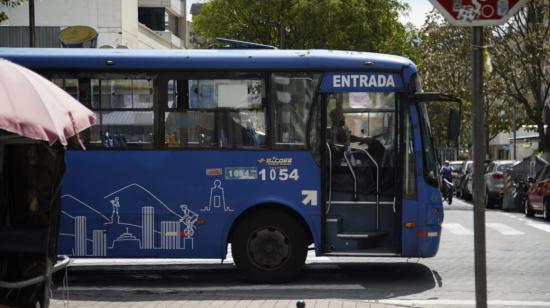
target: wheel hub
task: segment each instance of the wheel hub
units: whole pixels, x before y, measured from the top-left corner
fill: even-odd
[[[259,267],[267,269],[274,269],[284,264],[289,257],[290,253],[290,248],[288,239],[282,231],[276,228],[262,228],[253,233],[248,242],[248,250],[252,261]]]

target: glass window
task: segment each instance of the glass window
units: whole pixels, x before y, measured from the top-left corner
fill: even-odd
[[[79,100],[79,86],[78,79],[51,79],[53,80],[51,81],[64,90],[73,97],[78,100]]]
[[[510,168],[513,164],[514,163],[507,163],[505,164],[501,164],[497,166],[496,170],[499,171],[505,171]]]
[[[550,177],[550,167],[547,167],[540,169],[537,174],[536,179],[537,183],[539,181],[541,181],[549,177]]]
[[[165,144],[170,147],[178,147],[184,145],[206,146],[210,147],[215,145],[217,140],[215,126],[215,114],[211,112],[197,111],[189,111],[187,112],[167,112],[165,115]]]
[[[152,79],[139,78],[133,79],[129,78],[125,79],[120,77],[115,79],[102,78],[92,79],[86,76],[82,76],[78,78],[53,78],[52,81],[95,112],[97,116],[97,122],[89,129],[79,134],[85,144],[97,148],[149,148],[154,146],[154,113],[153,109],[154,99],[154,84]]]
[[[140,79],[135,80],[127,79],[117,79],[113,80],[103,79],[98,80],[96,79],[91,81],[92,93],[92,108],[111,109],[124,109],[147,108],[153,108],[153,84],[152,80]]]
[[[491,163],[485,166],[484,174],[485,173],[492,172],[494,169],[495,164],[493,163]]]
[[[406,107],[405,110],[404,138],[405,146],[404,169],[404,179],[403,196],[404,198],[415,199],[416,197],[416,160],[414,148],[414,133],[410,118],[409,110]]]
[[[91,129],[89,144],[101,146],[107,148],[118,148],[132,146],[136,146],[140,147],[145,146],[152,145],[153,141],[153,128],[154,118],[153,111],[102,111],[98,124],[94,125]]]
[[[270,96],[274,105],[274,133],[275,145],[282,146],[296,145],[303,146],[306,141],[306,135],[307,123],[309,116],[309,112],[311,108],[320,75],[316,74],[296,73],[276,73],[271,75],[271,92]]]
[[[263,79],[212,79],[172,80],[168,81],[167,110],[165,114],[165,145],[169,147],[189,147],[246,148],[265,147],[266,143],[265,96],[265,88]]]
[[[419,115],[421,126],[421,134],[422,138],[423,152],[425,168],[425,174],[427,182],[434,186],[438,187],[438,172],[437,163],[433,146],[432,139],[431,131],[426,107],[425,103],[420,103],[419,106],[420,110]]]
[[[352,136],[366,137],[369,136],[377,139],[386,147],[393,146],[393,138],[395,135],[395,112],[370,112],[368,113],[344,113],[345,122],[349,129]]]
[[[358,109],[364,108],[367,109],[395,109],[395,93],[371,92],[352,92],[344,94],[343,108]]]
[[[251,79],[245,80],[219,79],[213,80],[189,80],[189,109],[209,109],[220,108],[243,109],[261,109],[264,95],[263,81]]]

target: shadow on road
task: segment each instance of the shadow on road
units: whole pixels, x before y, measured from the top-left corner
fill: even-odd
[[[199,299],[212,300],[293,299],[321,299],[336,298],[354,300],[378,300],[419,293],[442,285],[442,280],[437,272],[433,272],[424,264],[403,262],[389,263],[352,263],[316,263],[308,265],[298,280],[291,283],[264,285],[253,284],[243,280],[233,265],[219,265],[209,268],[183,269],[171,266],[140,270],[135,268],[131,270],[114,269],[104,270],[73,270],[69,272],[68,294],[71,300],[113,302],[164,301],[194,300]],[[55,299],[63,299],[67,294],[67,289],[59,287],[54,294]]]

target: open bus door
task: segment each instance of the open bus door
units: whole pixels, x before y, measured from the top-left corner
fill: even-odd
[[[325,231],[324,254],[337,256],[433,256],[437,250],[443,214],[437,184],[429,184],[422,171],[413,170],[410,175],[406,175],[406,138],[410,138],[412,149],[417,153],[412,168],[422,170],[425,163],[437,166],[432,146],[424,147],[422,131],[428,131],[426,136],[430,136],[427,116],[423,108],[419,108],[418,102],[441,101],[461,102],[454,96],[433,93],[417,94],[412,97],[396,92],[379,92],[345,93],[325,93],[321,95],[322,123],[324,135],[324,151],[322,166],[325,191]],[[449,127],[450,139],[457,141],[460,122],[460,112],[453,110],[450,114]],[[406,180],[412,176],[416,177],[411,206],[404,206]],[[434,239],[418,239],[419,234],[434,235]],[[430,173],[437,183],[437,167],[433,167]],[[414,222],[412,230],[404,230],[410,221]],[[425,124],[427,129],[420,129],[420,124]],[[416,231],[432,229],[437,231]],[[406,126],[407,121],[414,122]],[[407,126],[410,132],[404,132]]]
[[[399,119],[397,111],[400,94],[396,92],[382,91],[378,92],[338,92],[321,94],[324,138],[323,175],[325,190],[325,231],[324,254],[335,256],[399,256],[400,250],[398,223],[399,219],[396,184],[397,160],[397,133]]]

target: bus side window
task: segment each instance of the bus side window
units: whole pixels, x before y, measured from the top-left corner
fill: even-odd
[[[114,149],[123,148],[139,149],[144,148],[152,148],[154,144],[153,130],[154,120],[154,113],[153,109],[154,93],[153,80],[149,79],[90,79],[90,86],[91,100],[90,107],[98,116],[96,123],[90,130],[90,136],[86,143],[94,147]]]
[[[313,101],[315,97],[315,93],[319,79],[319,75],[310,73],[274,73],[271,77],[271,92],[270,97],[274,107],[273,124],[274,122],[274,138],[275,146],[281,148],[292,146],[304,147],[306,140],[307,123]]]
[[[172,147],[245,148],[257,148],[266,146],[265,105],[265,88],[263,79],[208,79],[168,80],[167,110],[165,114],[165,146]]]

